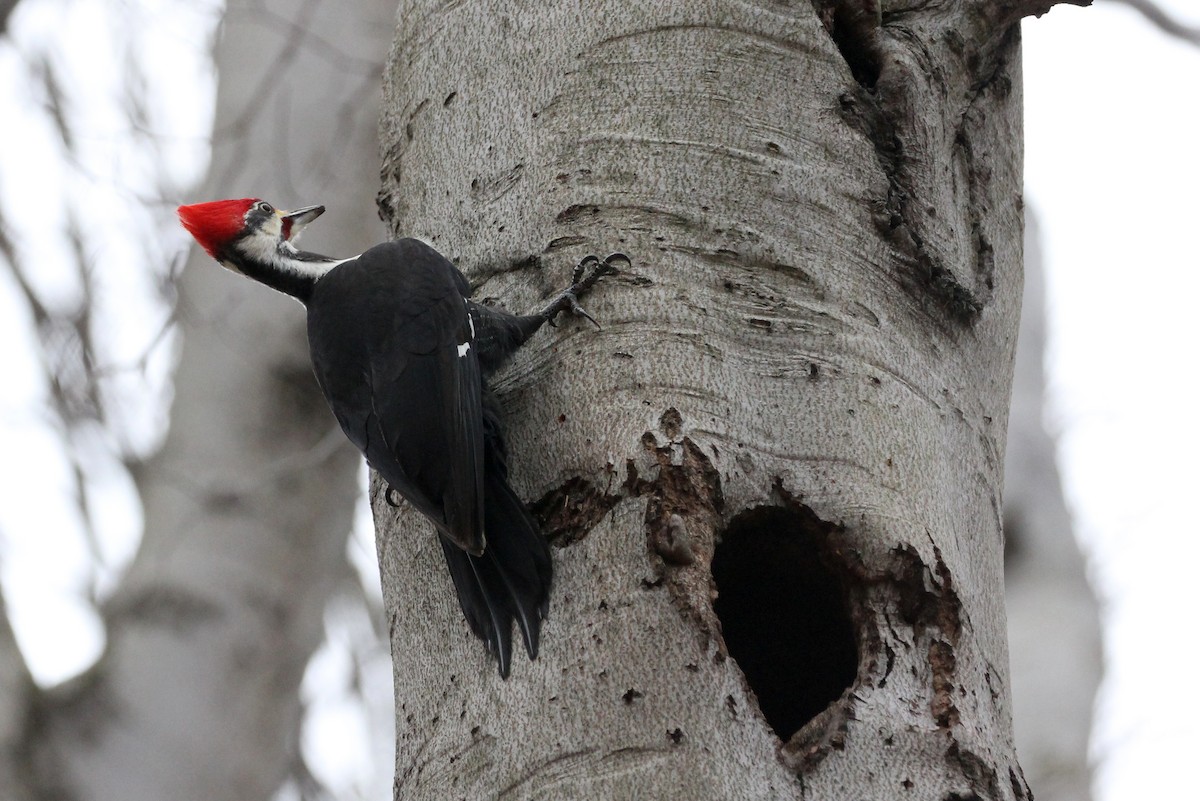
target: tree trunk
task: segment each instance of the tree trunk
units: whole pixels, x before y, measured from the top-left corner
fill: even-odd
[[[178,324],[183,344],[175,380],[170,432],[160,453],[139,469],[137,477],[145,508],[145,533],[136,559],[103,610],[108,644],[98,664],[82,678],[49,693],[31,719],[35,755],[30,777],[41,795],[79,799],[244,801],[271,798],[298,763],[299,685],[309,658],[324,636],[324,608],[337,582],[346,575],[345,548],[358,495],[359,457],[339,433],[310,372],[302,308],[222,269],[194,247],[179,286]],[[379,2],[350,14],[337,2],[309,2],[276,14],[251,1],[229,2],[215,56],[220,78],[212,170],[199,199],[256,194],[281,205],[330,204],[330,223],[309,234],[331,252],[354,253],[380,237],[374,206],[378,70],[385,48],[390,4]]]
[[[514,485],[536,508],[555,544],[556,582],[539,658],[502,683],[461,620],[431,527],[408,509],[397,514],[376,495],[374,506],[397,689],[397,798],[899,798],[1028,798],[1013,748],[1003,601],[1001,487],[1007,407],[1021,291],[1021,104],[1018,15],[1040,4],[963,2],[889,11],[880,29],[870,3],[699,2],[551,4],[406,0],[385,82],[383,208],[396,233],[426,238],[462,266],[481,294],[523,311],[550,292],[584,253],[623,250],[634,264],[587,299],[603,330],[572,324],[538,335],[496,384],[506,408]]]
[[[29,780],[29,755],[27,723],[37,690],[21,654],[8,618],[2,593],[0,593],[0,787],[5,788],[5,801],[31,801],[37,797]]]

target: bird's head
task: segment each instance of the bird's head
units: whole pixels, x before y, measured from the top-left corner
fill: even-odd
[[[183,205],[178,208],[178,215],[183,226],[210,255],[227,267],[240,271],[240,265],[247,261],[263,263],[272,261],[281,250],[296,253],[293,245],[304,227],[325,211],[324,207],[319,205],[309,206],[291,211],[278,210],[265,201],[255,198],[244,198]]]

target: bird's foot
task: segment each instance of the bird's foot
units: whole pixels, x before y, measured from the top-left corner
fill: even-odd
[[[402,497],[396,489],[389,484],[386,489],[384,497],[386,503],[393,508],[400,508],[402,504]]]
[[[611,253],[602,260],[594,255],[585,256],[575,267],[572,274],[572,284],[556,296],[539,314],[552,326],[556,326],[555,319],[559,313],[568,312],[586,318],[599,328],[599,323],[583,309],[579,302],[579,298],[586,294],[601,277],[619,272],[614,264],[622,262],[629,266],[632,262],[624,253]]]

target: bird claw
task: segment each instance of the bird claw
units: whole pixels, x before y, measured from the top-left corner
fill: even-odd
[[[578,284],[584,276],[585,271],[588,266],[601,264],[599,258],[594,255],[587,255],[573,268],[572,277],[572,284]]]
[[[585,318],[599,328],[599,324],[580,304],[578,298],[589,291],[601,277],[620,272],[613,264],[621,261],[628,265],[632,265],[629,257],[622,253],[614,252],[602,260],[594,255],[585,256],[572,270],[572,284],[545,308],[546,321],[553,327],[557,327],[555,319],[559,313],[566,311]]]
[[[600,328],[600,324],[580,305],[577,299],[574,295],[569,296],[571,313],[585,318],[594,324],[598,328]]]
[[[384,495],[385,502],[393,508],[400,508],[401,505],[400,498],[401,497],[396,489],[390,485],[388,485]]]

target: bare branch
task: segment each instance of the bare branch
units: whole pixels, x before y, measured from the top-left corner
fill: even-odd
[[[1152,0],[1109,0],[1109,2],[1119,3],[1130,7],[1139,12],[1151,23],[1168,35],[1181,39],[1190,44],[1200,46],[1200,25],[1189,25],[1173,17],[1159,6]]]
[[[50,313],[42,303],[23,273],[18,267],[19,263],[15,246],[8,234],[2,217],[0,217],[0,260],[7,266],[15,281],[18,292],[23,296],[35,324],[40,330],[50,318]]]
[[[40,79],[46,94],[46,99],[44,109],[52,122],[62,141],[66,152],[74,154],[76,147],[73,132],[67,118],[67,98],[57,74],[58,69],[47,55],[42,55],[31,65],[36,77]]]
[[[6,33],[7,20],[17,4],[18,0],[0,0],[0,34]]]

